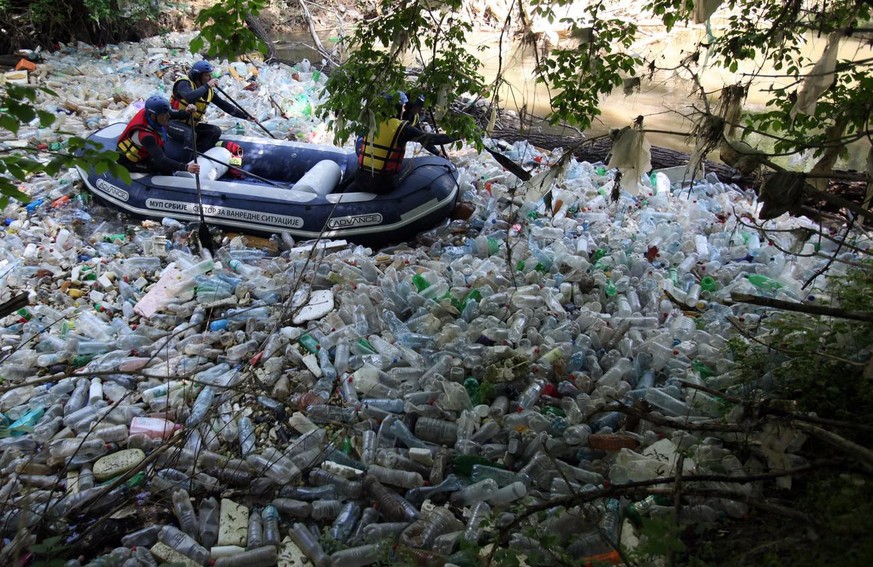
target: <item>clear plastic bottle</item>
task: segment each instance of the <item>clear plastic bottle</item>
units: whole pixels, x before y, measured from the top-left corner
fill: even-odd
[[[405,445],[410,448],[427,448],[426,444],[409,430],[409,429],[401,420],[395,420],[390,423],[389,429],[394,436]]]
[[[256,510],[252,510],[249,515],[247,531],[247,549],[252,550],[264,546],[264,530],[263,521],[260,512]]]
[[[340,500],[325,500],[312,501],[311,516],[315,521],[328,520],[334,520],[339,514],[343,505]]]
[[[158,540],[201,565],[207,564],[210,558],[209,550],[197,543],[194,539],[175,527],[170,525],[164,525],[159,532]]]
[[[281,485],[288,484],[299,478],[302,474],[298,466],[288,459],[272,459],[260,454],[252,454],[247,455],[246,460],[256,472],[269,478]]]
[[[449,421],[426,417],[420,417],[415,424],[415,435],[423,440],[442,445],[449,446],[453,446],[457,442],[458,430],[457,424]]]
[[[491,516],[491,508],[489,504],[481,500],[473,506],[463,536],[464,540],[472,543],[477,544],[481,538],[484,530],[482,524]]]
[[[360,505],[353,501],[350,501],[345,503],[331,526],[329,533],[336,540],[344,543],[348,540],[360,518],[362,513]]]
[[[496,482],[498,487],[506,486],[514,482],[520,481],[528,485],[530,484],[530,479],[522,474],[504,469],[483,464],[477,463],[472,466],[470,477],[474,483],[490,478]]]
[[[173,511],[179,523],[180,529],[185,533],[195,539],[198,534],[198,526],[197,517],[189,495],[185,490],[175,490],[172,494]]]
[[[385,557],[387,551],[383,543],[374,543],[345,549],[333,553],[330,557],[331,565],[347,567],[363,567],[377,562]]]
[[[418,518],[419,512],[411,503],[401,496],[385,488],[376,478],[368,475],[364,481],[364,488],[377,503],[384,517],[389,520],[398,521],[412,521]]]
[[[76,386],[64,407],[64,415],[65,417],[83,408],[87,402],[90,384],[88,380],[84,378],[81,378],[76,382]]]
[[[292,540],[313,564],[316,567],[329,567],[332,563],[329,557],[325,553],[318,540],[303,523],[295,522],[289,531],[289,535]]]
[[[453,503],[462,506],[467,506],[479,501],[488,500],[498,489],[497,482],[493,479],[488,478],[471,484],[454,493],[451,499]]]
[[[255,451],[256,439],[253,421],[247,416],[243,416],[238,419],[240,453],[244,458],[250,455]]]
[[[122,545],[129,547],[150,547],[158,541],[158,535],[162,526],[158,525],[151,525],[123,536],[121,540]]]
[[[207,549],[212,548],[218,542],[219,520],[219,509],[217,501],[212,496],[201,500],[199,508],[199,527],[198,525],[199,540]]]
[[[276,546],[261,546],[261,547],[250,549],[242,553],[227,557],[222,557],[215,560],[214,567],[272,567],[278,564],[278,552]]]
[[[335,474],[320,468],[316,468],[309,472],[309,482],[316,486],[332,485],[336,488],[338,493],[353,498],[359,497],[361,493],[361,484]]]
[[[432,509],[418,521],[422,524],[420,535],[415,542],[417,547],[426,549],[431,547],[436,537],[454,531],[458,531],[464,528],[464,526],[447,507],[437,506]]]
[[[281,538],[279,527],[279,522],[280,518],[279,513],[276,507],[271,504],[264,507],[260,512],[263,524],[263,541],[264,545],[280,546]]]
[[[186,422],[186,427],[193,428],[200,424],[206,417],[214,401],[215,392],[212,386],[205,386],[199,393],[192,406],[191,412]]]
[[[421,474],[416,472],[401,470],[394,470],[378,465],[370,465],[367,470],[368,474],[373,476],[382,483],[408,489],[420,487],[424,485],[424,480]]]

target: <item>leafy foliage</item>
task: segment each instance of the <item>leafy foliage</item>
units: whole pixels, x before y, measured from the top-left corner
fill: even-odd
[[[373,131],[384,118],[397,114],[389,96],[401,90],[413,96],[424,94],[440,126],[452,135],[474,141],[482,138],[472,118],[464,114],[446,113],[449,107],[459,94],[466,92],[487,95],[487,90],[478,71],[478,59],[464,50],[462,44],[472,25],[457,14],[462,4],[460,0],[437,3],[414,0],[404,0],[399,2],[387,1],[382,3],[382,15],[356,30],[348,41],[351,55],[341,68],[332,73],[326,86],[331,95],[330,100],[320,108],[320,115],[333,130],[338,143],[343,143],[351,137]],[[415,81],[406,77],[406,64],[414,57],[423,65]]]
[[[571,35],[583,38],[579,46],[553,50],[547,60],[543,62],[539,81],[546,82],[559,90],[552,98],[553,112],[550,119],[553,123],[563,121],[575,124],[582,128],[590,126],[592,119],[600,114],[599,103],[600,96],[609,94],[622,83],[623,75],[635,75],[637,66],[641,65],[641,59],[623,51],[631,46],[637,27],[634,23],[614,18],[610,19],[604,18],[606,4],[602,1],[585,7],[583,18],[560,20],[569,26]],[[537,12],[552,19],[553,13],[550,3],[536,3]],[[567,2],[560,1],[554,4],[562,5]]]
[[[233,59],[240,54],[255,51],[267,53],[266,47],[255,34],[246,24],[246,17],[250,14],[255,17],[267,4],[267,0],[227,0],[200,11],[195,20],[201,31],[190,43],[190,49],[192,53],[201,52],[208,41],[208,47],[205,52],[208,57]]]
[[[6,53],[21,47],[41,45],[48,48],[55,42],[69,42],[80,40],[93,44],[115,42],[137,36],[136,23],[143,21],[154,20],[158,14],[158,1],[127,2],[121,10],[116,0],[73,0],[62,2],[51,0],[3,0],[0,4],[0,26],[5,32],[0,38],[0,53]]]
[[[873,380],[863,374],[863,363],[870,355],[870,346],[873,342],[873,324],[793,313],[774,313],[766,323],[769,333],[762,339],[763,344],[734,341],[732,345],[738,364],[746,377],[746,383],[753,388],[771,390],[774,397],[797,400],[800,410],[814,412],[820,416],[833,419],[850,420],[873,413]],[[851,268],[846,275],[830,279],[835,299],[843,308],[861,311],[873,311],[873,299],[869,293],[873,285],[873,265],[868,264],[863,268]]]
[[[35,567],[61,567],[66,564],[66,559],[61,558],[68,552],[68,548],[63,542],[65,536],[52,536],[30,546],[30,552],[34,554],[35,558],[33,565]]]

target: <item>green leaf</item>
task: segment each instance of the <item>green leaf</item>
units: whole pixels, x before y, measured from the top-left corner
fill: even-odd
[[[198,53],[203,49],[204,43],[203,37],[197,34],[189,43],[189,48],[190,52],[194,53]]]
[[[41,110],[37,110],[36,113],[39,118],[41,127],[45,127],[49,126],[55,122],[56,116],[52,113],[45,111]]]
[[[20,126],[20,122],[14,117],[10,114],[1,113],[0,116],[0,127],[13,133],[13,134],[17,134]]]

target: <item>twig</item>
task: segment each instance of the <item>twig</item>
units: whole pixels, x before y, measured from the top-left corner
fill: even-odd
[[[808,434],[841,450],[849,455],[862,461],[869,468],[873,468],[873,451],[846,439],[834,433],[807,422],[798,420],[791,422],[794,426]]]
[[[873,322],[873,312],[849,310],[824,306],[805,304],[780,300],[773,298],[759,296],[741,293],[732,293],[729,300],[724,301],[724,305],[731,305],[735,303],[743,303],[795,312],[861,321],[866,322]]]

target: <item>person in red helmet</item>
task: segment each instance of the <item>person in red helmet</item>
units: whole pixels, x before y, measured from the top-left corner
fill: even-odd
[[[196,150],[201,153],[216,145],[223,133],[219,127],[202,122],[209,104],[214,104],[231,116],[244,120],[253,120],[253,118],[216,94],[214,88],[217,84],[217,80],[211,76],[214,68],[208,61],[200,60],[192,66],[187,76],[176,80],[173,85],[170,103],[175,110],[192,104],[196,109],[183,120],[171,120],[167,127],[168,134],[175,140],[184,143],[186,149],[194,148],[194,135],[196,132]]]
[[[172,110],[168,101],[163,97],[156,95],[148,98],[143,108],[133,117],[119,137],[116,150],[121,154],[118,162],[132,172],[152,173],[169,175],[177,171],[187,171],[191,173],[199,173],[199,164],[175,160],[165,154],[164,149],[165,128],[171,118],[184,119],[192,110]]]

